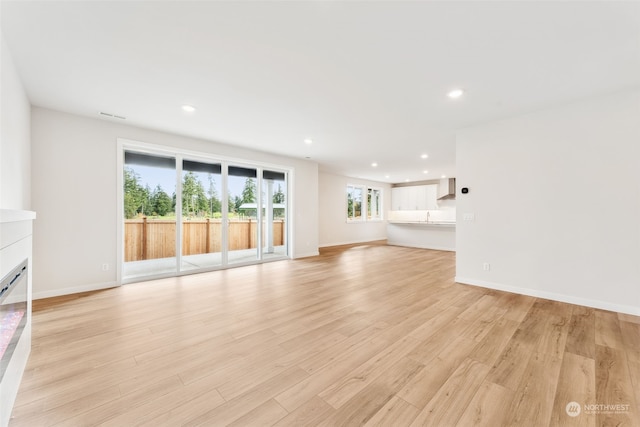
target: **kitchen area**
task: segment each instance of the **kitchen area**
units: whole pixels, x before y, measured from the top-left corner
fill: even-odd
[[[445,178],[438,180],[421,181],[417,183],[395,184],[391,190],[391,208],[387,217],[387,244],[394,245],[448,251],[455,251],[456,209],[456,187],[455,178]]]

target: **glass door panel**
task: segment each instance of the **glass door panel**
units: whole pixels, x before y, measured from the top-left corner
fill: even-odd
[[[227,186],[228,202],[228,264],[251,262],[259,259],[258,224],[258,214],[257,169],[235,166],[228,166]]]
[[[285,256],[287,255],[287,238],[286,234],[287,228],[286,220],[287,214],[286,210],[287,202],[287,189],[286,174],[278,171],[263,170],[262,175],[262,227],[263,245],[262,258],[266,259]]]
[[[176,177],[175,158],[125,151],[124,156],[124,223],[124,251],[123,280],[172,274],[177,272],[176,249],[176,227],[175,204]]]
[[[222,182],[221,163],[207,163],[188,160],[183,160],[182,169],[182,234],[181,239],[182,245],[181,271],[196,270],[222,266],[222,210],[221,206]]]

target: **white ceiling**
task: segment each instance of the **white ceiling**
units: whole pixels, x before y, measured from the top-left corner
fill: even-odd
[[[640,2],[381,2],[347,1],[343,2],[83,1],[2,1],[2,31],[33,105],[119,122],[123,120],[98,115],[105,112],[126,117],[125,123],[298,157],[311,157],[324,170],[385,182],[439,178],[443,174],[455,176],[455,129],[595,96],[640,87]],[[455,101],[445,96],[454,87],[465,88],[465,97]],[[198,110],[190,115],[180,109],[183,104],[193,104]],[[310,147],[303,143],[305,137],[314,140]]]

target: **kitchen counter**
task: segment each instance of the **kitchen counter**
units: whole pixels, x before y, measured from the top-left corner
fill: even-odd
[[[453,221],[420,221],[398,220],[389,220],[388,223],[391,224],[401,224],[412,225],[431,226],[446,227],[450,227],[455,228],[457,222]]]
[[[438,250],[455,251],[455,229],[456,223],[451,221],[435,221],[431,222],[423,221],[389,220],[387,224],[387,243],[391,245],[403,246]]]

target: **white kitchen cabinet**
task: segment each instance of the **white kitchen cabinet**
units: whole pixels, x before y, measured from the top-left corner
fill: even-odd
[[[437,199],[438,195],[438,187],[437,183],[432,185],[426,185],[426,205],[425,210],[434,210],[438,209]]]
[[[424,185],[414,186],[396,187],[392,188],[391,195],[392,210],[430,210],[437,209],[437,185]]]

